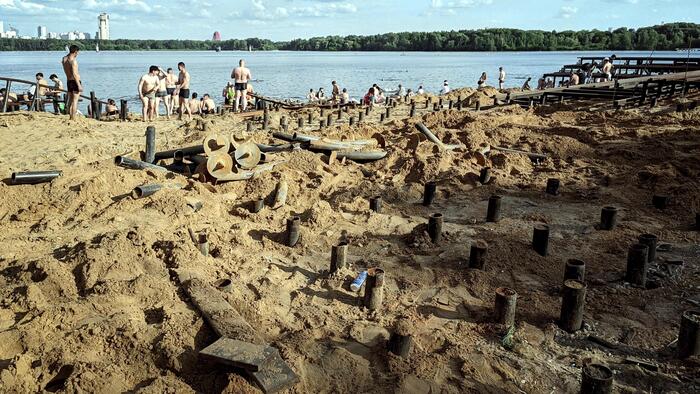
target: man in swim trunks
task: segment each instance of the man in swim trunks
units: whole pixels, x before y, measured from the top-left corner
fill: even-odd
[[[71,45],[68,54],[62,58],[62,65],[67,78],[68,104],[68,112],[70,116],[69,120],[74,120],[77,109],[78,102],[80,98],[80,94],[83,90],[78,69],[77,57],[80,49],[75,45]]]
[[[159,79],[158,90],[157,88],[154,110],[155,119],[157,119],[159,115],[159,106],[161,101],[165,104],[166,114],[167,119],[170,119],[170,114],[168,105],[167,100],[170,96],[167,92],[167,73],[159,67],[157,75]]]
[[[503,68],[504,67],[499,67],[499,75],[498,79],[499,85],[499,90],[503,90],[506,77],[506,74]]]
[[[156,103],[156,93],[159,87],[160,81],[158,74],[160,72],[158,66],[150,66],[149,72],[141,77],[138,84],[138,94],[143,104],[142,113],[142,122],[151,121],[155,119]]]
[[[173,112],[175,101],[175,96],[176,98],[175,92],[176,88],[177,78],[174,73],[172,68],[168,68],[166,71],[165,84],[166,82],[166,91],[167,95],[164,100],[165,104],[168,109],[168,115],[172,114]]]
[[[182,116],[185,112],[188,114],[190,122],[192,119],[192,114],[190,110],[189,102],[190,92],[190,75],[186,69],[184,62],[178,63],[178,68],[180,72],[178,78],[176,92],[179,98],[179,104],[180,112],[178,120],[182,120]]]
[[[247,88],[247,84],[251,78],[251,74],[249,69],[245,66],[245,62],[242,58],[239,62],[239,66],[234,69],[231,74],[231,78],[234,79],[235,83],[234,87],[235,89],[236,97],[234,110],[237,112],[241,106],[241,100],[242,102],[242,111],[246,111],[247,107],[247,100],[246,96]]]
[[[337,103],[339,101],[340,97],[340,89],[336,81],[332,81],[332,97],[331,99],[333,103]]]

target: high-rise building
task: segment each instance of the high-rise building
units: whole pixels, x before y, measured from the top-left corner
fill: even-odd
[[[95,39],[104,40],[109,40],[109,15],[106,13],[101,13],[98,17],[98,35]]]
[[[216,31],[213,34],[213,41],[221,41],[221,37],[220,32]]]
[[[48,31],[46,26],[38,26],[37,31],[37,37],[41,39],[43,39],[47,38],[48,34]]]

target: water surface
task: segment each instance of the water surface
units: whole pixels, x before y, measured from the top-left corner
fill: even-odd
[[[151,64],[174,69],[179,61],[185,62],[192,78],[191,91],[201,94],[208,93],[219,102],[222,89],[230,78],[231,71],[240,58],[244,58],[252,72],[255,91],[268,96],[283,98],[304,98],[310,88],[317,89],[322,85],[328,93],[332,80],[337,80],[341,87],[346,87],[353,98],[361,97],[374,82],[388,90],[395,89],[399,83],[415,90],[421,83],[427,91],[437,92],[446,78],[452,87],[475,86],[482,71],[487,72],[490,86],[497,85],[498,66],[503,66],[507,73],[506,87],[520,87],[527,77],[532,77],[534,86],[542,73],[556,71],[564,64],[575,63],[578,56],[609,55],[613,52],[348,52],[212,52],[173,51],[93,52],[83,51],[78,58],[86,93],[94,90],[99,98],[126,99],[137,102],[137,82]],[[0,76],[34,80],[35,72],[43,72],[47,79],[53,72],[65,80],[60,63],[64,52],[0,52]],[[649,52],[616,52],[617,55],[649,56]],[[677,55],[677,52],[655,52],[654,56]],[[14,91],[27,90],[25,86],[15,86]]]

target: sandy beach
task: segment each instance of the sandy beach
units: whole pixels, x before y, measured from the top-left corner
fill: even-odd
[[[114,165],[116,154],[137,158],[145,145],[146,123],[77,119],[36,112],[0,114],[0,166],[3,179],[16,171],[61,169],[63,176],[39,186],[0,184],[0,378],[1,392],[198,392],[253,393],[260,390],[239,371],[199,358],[197,353],[218,338],[184,290],[179,279],[184,272],[211,283],[230,278],[232,286],[221,294],[300,377],[289,393],[369,392],[374,393],[550,393],[579,392],[582,365],[590,360],[606,363],[614,372],[617,392],[692,392],[698,389],[698,359],[678,360],[673,356],[682,312],[700,306],[700,234],[693,226],[700,207],[699,110],[677,113],[669,107],[586,111],[567,103],[526,110],[514,105],[486,111],[426,110],[418,98],[418,114],[410,119],[406,103],[394,109],[391,120],[379,123],[380,108],[351,128],[346,113],[336,125],[319,131],[318,124],[304,126],[299,132],[340,140],[372,139],[377,133],[385,139],[388,156],[375,162],[330,161],[322,154],[303,150],[273,154],[286,162],[250,180],[209,185],[174,173],[129,170]],[[208,134],[244,133],[247,124],[236,114],[184,121],[155,121],[157,151],[200,144]],[[585,261],[587,290],[583,329],[571,334],[558,327],[564,266],[568,258]],[[628,248],[644,233],[655,234],[661,246],[649,270],[647,289],[635,287],[624,281]],[[373,266],[385,270],[383,304],[374,312],[362,306],[363,290],[352,292],[348,284],[361,271]],[[494,296],[500,286],[518,292],[515,330],[506,342],[504,326],[493,321]],[[297,131],[297,117],[319,119],[319,109],[271,112],[270,130],[262,130],[258,122],[249,136],[256,143],[281,143],[272,137],[282,115],[288,117],[291,131]],[[414,340],[408,358],[388,352],[386,343],[399,321]],[[349,265],[334,276],[328,276],[331,246],[347,239]],[[550,225],[549,254],[542,257],[531,248],[533,226],[539,222]],[[471,244],[479,239],[489,243],[484,270],[466,268]],[[137,200],[129,196],[134,187],[152,182],[183,186]],[[301,217],[301,238],[294,248],[285,245],[285,220],[294,215]],[[426,233],[428,217],[435,212],[444,214],[443,238],[434,244]],[[618,226],[610,232],[596,229],[604,206],[618,207]],[[414,128],[421,121],[445,143],[463,145],[455,150],[441,151]],[[534,163],[527,155],[500,151],[478,154],[482,143],[546,155],[546,159]],[[487,201],[494,193],[502,196],[501,221],[486,222]],[[273,210],[270,203],[280,179],[288,184],[287,205]],[[479,92],[463,88],[449,93],[490,103],[494,88]],[[210,254],[203,257],[187,231],[207,232]],[[425,182],[437,182],[435,202],[428,207],[421,204]],[[651,205],[653,194],[670,196],[670,204],[663,211]],[[548,178],[560,179],[559,196],[544,194]],[[263,197],[268,202],[260,213],[250,213],[249,202]],[[478,178],[482,167],[491,167],[492,181],[482,186]],[[368,198],[382,196],[382,212],[370,211]],[[683,260],[682,272],[666,262]],[[630,359],[640,360],[655,367],[633,364]]]

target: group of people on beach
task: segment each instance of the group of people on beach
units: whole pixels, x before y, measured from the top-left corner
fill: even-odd
[[[387,98],[402,98],[409,99],[417,95],[422,95],[426,93],[423,85],[419,85],[418,90],[405,89],[402,84],[398,85],[397,89],[388,93],[375,83],[370,87],[360,101],[366,105],[383,104],[387,102]],[[307,102],[311,104],[330,104],[334,105],[352,103],[358,103],[356,99],[351,99],[346,88],[341,89],[336,81],[332,81],[331,88],[333,93],[327,98],[323,87],[320,87],[315,93],[313,88],[310,89],[306,97]],[[504,89],[506,74],[503,67],[499,67],[499,74],[498,81],[500,90]],[[444,80],[441,88],[439,94],[444,95],[450,93],[451,89],[448,81]],[[483,71],[477,83],[479,89],[485,87],[488,75]]]
[[[178,113],[180,120],[185,113],[190,121],[193,115],[201,115],[214,114],[218,111],[216,103],[210,94],[206,92],[200,99],[195,91],[190,93],[191,77],[184,63],[180,62],[177,66],[179,73],[176,78],[172,68],[168,68],[166,72],[158,66],[150,66],[149,72],[141,77],[138,84],[139,97],[143,105],[143,122],[157,120],[161,99],[165,106],[166,116],[169,120],[171,114]],[[245,61],[241,59],[238,66],[233,69],[231,76],[234,82],[228,82],[222,93],[226,105],[231,105],[234,111],[247,111],[249,101],[254,103],[254,92],[252,86],[248,83],[251,79],[251,72],[245,65]]]

